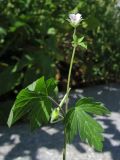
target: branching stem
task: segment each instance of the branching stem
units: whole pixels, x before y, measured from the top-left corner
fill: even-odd
[[[47,96],[50,101],[51,99],[51,103],[52,101],[60,110],[64,118],[64,114],[65,115],[63,110],[59,105],[52,97],[48,96]]]

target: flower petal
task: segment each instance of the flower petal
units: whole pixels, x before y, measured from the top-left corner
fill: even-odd
[[[82,19],[82,15],[78,13],[76,15],[76,23],[79,23],[81,20]]]
[[[69,17],[71,21],[75,21],[76,19],[76,15],[74,14],[69,14]]]

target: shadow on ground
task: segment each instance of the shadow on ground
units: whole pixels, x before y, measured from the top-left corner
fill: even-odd
[[[34,133],[30,133],[28,127],[25,125],[19,124],[21,125],[17,125],[10,129],[4,126],[0,126],[0,160],[12,160],[16,159],[17,160],[21,160],[20,158],[24,157],[24,160],[47,160],[47,158],[43,158],[45,153],[48,158],[48,159],[57,160],[57,156],[62,153],[63,141],[63,129],[61,124],[57,125],[53,125],[50,127],[44,127],[38,130]],[[120,85],[114,84],[107,86],[97,86],[90,88],[86,88],[83,90],[77,90],[71,94],[71,103],[73,103],[75,99],[84,96],[94,97],[95,99],[100,101],[104,103],[112,112],[112,114],[108,117],[99,117],[97,118],[103,125],[105,129],[105,137],[104,148],[103,153],[100,153],[94,152],[95,156],[97,153],[98,155],[103,154],[101,155],[108,153],[111,158],[106,159],[109,160],[120,160],[120,125],[119,127],[120,121]],[[82,154],[88,154],[89,147],[85,144],[81,143],[79,137],[76,137],[72,145],[73,146],[72,151],[73,152],[77,150],[78,151]],[[56,151],[54,155],[54,150]],[[93,157],[92,160],[94,160]],[[75,159],[78,160],[80,159]]]

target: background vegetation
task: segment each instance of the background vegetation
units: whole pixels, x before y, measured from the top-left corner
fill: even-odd
[[[78,49],[74,67],[72,85],[78,87],[83,83],[94,81],[99,81],[120,80],[120,7],[117,6],[117,0],[61,0],[59,1],[53,0],[2,0],[0,2],[0,74],[0,121],[7,120],[9,110],[18,91],[23,87],[27,85],[43,74],[47,77],[54,76],[61,81],[61,89],[66,81],[68,62],[71,55],[71,33],[73,31],[66,19],[67,19],[70,12],[75,12],[79,11],[83,16],[84,20],[78,30],[79,36],[84,35],[88,46],[87,50]]]

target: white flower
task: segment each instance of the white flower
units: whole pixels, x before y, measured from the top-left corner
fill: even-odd
[[[69,14],[69,21],[73,27],[74,27],[78,26],[81,21],[82,21],[82,15],[79,13],[75,14]]]

